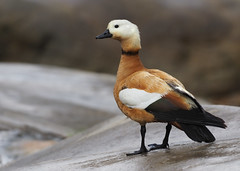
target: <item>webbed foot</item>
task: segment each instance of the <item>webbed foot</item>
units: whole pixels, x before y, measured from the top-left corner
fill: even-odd
[[[135,151],[132,153],[128,153],[125,155],[129,156],[141,154],[145,154],[150,151],[145,148],[147,147],[145,147],[141,148],[139,149],[141,150]]]
[[[155,150],[158,149],[169,149],[169,144],[167,143],[165,144],[149,144],[148,146],[150,147],[149,151]]]

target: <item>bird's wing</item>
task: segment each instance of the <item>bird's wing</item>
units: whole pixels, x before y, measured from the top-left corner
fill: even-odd
[[[172,81],[167,82],[160,78],[146,71],[139,71],[128,77],[125,81],[123,89],[119,93],[119,98],[122,103],[128,107],[147,111],[149,113],[153,114],[157,121],[170,122],[175,122],[191,124],[208,125],[224,127],[223,120],[212,115],[204,110],[191,93],[190,93],[183,87],[176,82]]]
[[[153,69],[149,69],[148,72],[160,78],[166,82],[172,89],[173,91],[168,94],[167,98],[173,99],[174,98],[176,100],[172,100],[173,102],[178,103],[178,105],[182,106],[182,108],[186,109],[186,106],[188,109],[193,108],[197,108],[202,111],[203,111],[203,109],[200,104],[199,104],[195,98],[190,92],[186,90],[183,84],[178,80],[165,72],[159,70]],[[180,104],[183,103],[183,105]],[[177,99],[176,97],[177,95]],[[187,105],[184,105],[185,104]]]
[[[170,91],[173,89],[163,80],[145,71],[140,71],[130,75],[126,80],[125,78],[123,88],[119,93],[119,98],[122,103],[131,108],[145,109],[147,107],[151,104],[160,99],[164,96]]]
[[[195,99],[192,94],[189,93],[186,89],[177,83],[175,85],[174,82],[169,83],[157,76],[150,73],[146,71],[139,71],[130,76],[125,80],[123,88],[119,93],[119,98],[122,103],[129,107],[134,108],[145,109],[150,105],[157,101],[163,102],[163,105],[158,109],[165,108],[166,110],[166,105],[170,105],[169,110],[177,108],[188,109],[192,108],[197,106],[193,99]],[[165,102],[167,101],[171,102],[168,104]]]

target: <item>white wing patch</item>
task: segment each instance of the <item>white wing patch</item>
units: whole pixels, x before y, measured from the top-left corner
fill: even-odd
[[[195,98],[191,93],[182,87],[180,86],[175,86],[177,87],[173,87],[179,90],[180,91],[184,92],[193,98]]]
[[[196,98],[188,91],[184,88],[180,86],[173,87],[176,89],[178,89],[178,90],[187,94],[194,99]],[[188,103],[192,106],[194,107],[198,107],[196,103],[191,99],[188,99]]]
[[[150,93],[143,90],[141,90],[133,88],[125,89],[124,89],[119,92],[119,97],[121,102],[125,105],[132,108],[144,109],[148,107],[151,104],[156,101],[160,99],[164,96],[163,94],[155,93]]]

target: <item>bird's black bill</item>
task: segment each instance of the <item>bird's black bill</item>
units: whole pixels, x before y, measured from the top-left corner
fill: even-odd
[[[109,32],[108,28],[105,32],[100,35],[96,36],[96,39],[98,39],[111,38],[112,36],[113,35]]]

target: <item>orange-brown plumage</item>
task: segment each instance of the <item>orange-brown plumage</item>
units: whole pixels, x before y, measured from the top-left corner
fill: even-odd
[[[175,104],[181,108],[186,109],[190,109],[191,107],[186,101],[186,99],[175,92],[170,88],[166,82],[172,82],[177,84],[182,85],[177,79],[162,71],[154,69],[148,69],[143,66],[139,58],[139,55],[130,56],[122,55],[121,58],[117,74],[117,78],[116,83],[114,89],[114,96],[117,103],[122,112],[130,118],[142,124],[142,123],[155,122],[153,115],[149,113],[144,110],[138,109],[132,109],[124,105],[120,100],[118,95],[120,91],[124,88],[135,88],[143,90],[150,93],[157,92],[161,94],[165,94],[165,97],[171,100]]]
[[[138,154],[148,152],[144,143],[146,128],[146,123],[155,122],[164,122],[168,123],[164,140],[161,145],[154,144],[150,145],[150,150],[168,147],[168,139],[171,128],[171,124],[184,131],[188,137],[197,142],[211,142],[215,140],[214,136],[210,132],[205,125],[215,126],[225,128],[226,126],[221,118],[216,117],[205,111],[192,94],[186,90],[182,83],[172,76],[162,71],[155,69],[148,69],[144,67],[137,52],[141,49],[139,32],[136,25],[126,20],[113,20],[108,24],[108,28],[103,34],[96,37],[98,39],[107,38],[111,37],[121,42],[122,52],[121,58],[117,74],[117,78],[114,90],[114,96],[119,109],[127,116],[141,125],[141,132],[142,138],[140,150],[130,154]]]

